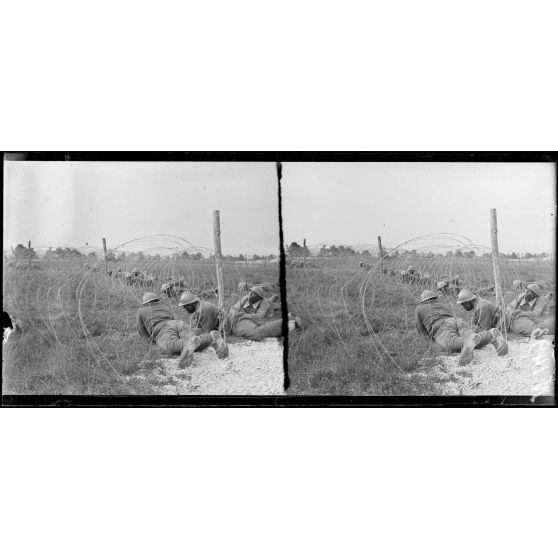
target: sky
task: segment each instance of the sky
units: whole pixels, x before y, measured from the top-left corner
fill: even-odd
[[[275,163],[206,162],[56,162],[4,161],[4,251],[20,243],[27,245],[29,239],[34,247],[42,249],[52,246],[101,249],[102,237],[106,238],[109,249],[132,239],[163,234],[183,237],[194,245],[213,249],[213,210],[220,210],[222,253],[227,254],[279,254],[279,233],[277,182]]]
[[[286,243],[307,241],[308,246],[339,244],[356,245],[376,245],[378,236],[382,237],[383,246],[392,248],[414,237],[439,233],[447,233],[465,236],[478,246],[490,246],[490,209],[497,208],[499,251],[507,252],[555,253],[556,193],[556,172],[553,164],[501,163],[284,163],[283,168],[282,193],[284,238]]]

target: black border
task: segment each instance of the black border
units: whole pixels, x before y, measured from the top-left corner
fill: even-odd
[[[341,151],[197,151],[191,152],[159,151],[38,151],[34,152],[4,152],[4,161],[84,161],[159,162],[204,161],[277,162],[280,235],[280,276],[283,315],[287,312],[286,291],[286,276],[283,243],[281,195],[281,162],[495,162],[554,163],[556,167],[556,184],[558,185],[558,152],[540,151],[518,152],[487,151],[477,152],[453,151],[430,151],[426,152],[386,151],[355,152]],[[556,382],[555,395],[538,397],[524,396],[295,396],[73,396],[41,395],[2,395],[2,406],[9,407],[255,407],[478,407],[556,407]],[[284,333],[284,349],[285,387],[289,383],[287,366],[288,332]]]
[[[258,407],[462,407],[494,407],[555,407],[554,396],[541,396],[534,399],[530,396],[474,396],[470,397],[450,396],[291,396],[179,396],[73,396],[39,395],[4,395],[2,399],[2,406],[45,407],[92,407],[107,406],[130,407]]]
[[[558,152],[546,151],[480,151],[476,152],[456,151],[426,151],[422,152],[408,151],[257,151],[196,151],[186,152],[164,151],[39,151],[35,152],[4,152],[4,161],[81,161],[164,162],[209,161],[268,162],[478,162],[535,162],[558,163]]]

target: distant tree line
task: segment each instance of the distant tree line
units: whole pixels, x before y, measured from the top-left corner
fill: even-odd
[[[459,249],[446,251],[445,254],[428,251],[420,251],[416,249],[411,250],[393,251],[384,250],[384,257],[388,257],[397,258],[404,254],[412,257],[425,258],[456,257],[454,258],[491,258],[491,252],[478,253],[474,250],[465,250]],[[343,257],[348,256],[368,258],[373,257],[378,257],[378,253],[373,254],[367,249],[360,251],[348,246],[338,245],[333,245],[329,246],[323,245],[316,256],[321,257]],[[291,242],[287,249],[287,256],[293,258],[299,258],[310,255],[309,249],[295,242]],[[538,254],[533,254],[528,252],[520,256],[514,251],[508,254],[501,252],[499,255],[507,259],[523,259],[546,258],[550,255],[544,252]]]
[[[136,261],[152,261],[176,259],[198,261],[203,259],[214,260],[214,255],[212,254],[205,256],[199,251],[190,253],[185,250],[177,254],[162,256],[160,254],[146,255],[143,251],[135,252],[108,251],[106,260],[116,262],[128,259]],[[75,248],[60,246],[54,249],[51,246],[42,256],[43,259],[63,259],[86,258],[92,260],[98,260],[98,254],[92,251],[86,254]],[[245,261],[248,259],[252,261],[272,260],[278,257],[272,254],[266,255],[253,255],[249,257],[243,253],[238,255],[223,255],[223,261]],[[38,259],[38,255],[33,247],[26,247],[22,244],[18,244],[15,248],[12,248],[12,255],[18,259]]]

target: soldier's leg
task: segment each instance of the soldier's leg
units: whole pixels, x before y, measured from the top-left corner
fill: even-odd
[[[185,323],[181,321],[171,320],[166,324],[157,337],[156,341],[157,345],[174,354],[180,354],[178,365],[181,369],[191,365],[193,361],[193,353],[199,344],[199,339],[188,327]]]
[[[201,333],[201,335],[198,335],[200,342],[197,348],[196,347],[196,352],[200,352],[204,350],[208,347],[212,345],[213,341],[213,339],[210,333]]]
[[[233,325],[233,333],[238,336],[246,338],[251,340],[258,341],[268,337],[280,337],[282,334],[282,319],[273,320],[258,326],[250,320],[245,318],[241,318]]]
[[[241,317],[234,322],[233,327],[233,331],[234,335],[248,339],[253,340],[259,340],[258,327],[254,322],[247,318]]]
[[[277,337],[281,337],[282,333],[283,319],[277,319],[265,323],[259,326],[259,332],[262,337],[260,338]]]
[[[176,321],[169,321],[161,330],[155,339],[157,346],[173,354],[180,354],[184,346],[184,339],[181,338],[179,328]]]
[[[545,319],[538,321],[537,326],[539,328],[544,329],[548,329],[549,334],[554,334],[555,330],[555,318],[553,317],[546,317]]]
[[[535,322],[524,316],[523,316],[512,319],[509,330],[517,334],[526,336],[530,336],[533,331],[537,326]]]
[[[461,350],[465,341],[465,338],[459,336],[459,331],[455,322],[456,321],[448,320],[439,328],[434,339],[435,343],[447,351],[452,352],[457,352]]]

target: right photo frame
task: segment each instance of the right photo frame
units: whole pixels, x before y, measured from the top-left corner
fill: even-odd
[[[555,400],[556,164],[552,157],[488,160],[489,156],[437,158],[405,161],[403,153],[393,160],[282,161],[280,175],[283,246],[288,317],[287,396],[333,396],[522,397],[531,402]]]

